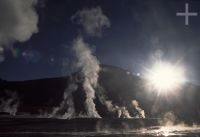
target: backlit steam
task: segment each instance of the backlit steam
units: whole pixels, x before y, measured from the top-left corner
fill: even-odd
[[[0,112],[6,112],[10,114],[11,115],[15,115],[18,109],[19,103],[19,99],[16,93],[14,92],[6,91],[6,93],[9,97],[5,99],[6,98],[0,98]]]
[[[132,101],[132,105],[134,109],[135,114],[136,114],[135,116],[131,116],[129,112],[125,106],[121,106],[121,107],[117,105],[113,105],[112,101],[108,100],[106,101],[105,102],[105,106],[107,107],[108,111],[112,112],[117,114],[118,118],[145,118],[145,114],[143,109],[140,108],[138,102],[135,100]]]
[[[114,113],[117,114],[118,119],[119,118],[132,118],[129,113],[127,109],[125,109],[127,108],[123,106],[121,107],[117,106],[119,105],[114,105],[113,106],[112,101],[108,100],[104,102],[106,103],[105,104],[108,110],[109,111]]]
[[[100,118],[100,116],[96,110],[94,101],[95,97],[95,92],[94,88],[96,87],[98,79],[98,73],[100,69],[98,60],[97,60],[95,56],[92,55],[92,52],[88,44],[84,42],[82,37],[78,37],[78,38],[74,40],[73,47],[73,49],[77,58],[78,64],[77,62],[77,66],[81,69],[82,74],[83,72],[84,78],[83,87],[86,94],[86,99],[85,103],[86,111],[88,117],[95,117]]]
[[[145,118],[145,114],[144,110],[139,107],[139,105],[138,101],[134,100],[132,100],[132,104],[135,110],[137,111],[136,118]]]

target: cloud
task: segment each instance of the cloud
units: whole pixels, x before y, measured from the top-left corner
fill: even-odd
[[[3,61],[4,55],[3,57],[4,49],[9,49],[12,44],[17,41],[20,42],[24,42],[31,38],[31,37],[33,34],[38,32],[38,28],[37,26],[38,20],[38,16],[35,10],[35,7],[37,3],[37,0],[1,0],[0,3],[0,49],[3,49],[3,52],[2,50],[0,51],[1,61]]]
[[[81,25],[83,28],[85,33],[91,36],[101,36],[103,27],[110,27],[111,24],[107,16],[104,15],[101,8],[99,6],[95,8],[85,8],[76,12],[71,18],[71,20],[77,24]]]

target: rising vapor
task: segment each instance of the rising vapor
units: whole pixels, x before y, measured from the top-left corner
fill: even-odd
[[[132,105],[134,109],[134,111],[136,115],[132,116],[130,114],[128,110],[125,106],[122,106],[114,105],[111,100],[106,100],[105,103],[105,105],[108,111],[113,113],[117,114],[117,117],[120,118],[145,118],[145,114],[144,110],[140,108],[138,102],[135,100],[132,101]]]
[[[56,115],[60,110],[68,109],[64,115],[61,116],[64,118],[72,118],[73,116],[84,117],[92,117],[99,118],[101,117],[98,113],[96,109],[94,101],[95,97],[95,89],[98,83],[98,74],[100,70],[99,62],[95,56],[94,57],[93,52],[90,48],[89,44],[87,44],[84,40],[83,35],[82,36],[75,38],[73,42],[73,48],[72,48],[75,54],[77,61],[76,65],[79,70],[80,68],[82,75],[83,73],[83,88],[85,92],[86,98],[84,104],[86,112],[82,114],[75,114],[75,110],[74,105],[72,93],[77,90],[78,86],[76,83],[73,83],[72,90],[66,90],[64,93],[64,98],[59,107],[55,108],[52,115]],[[110,27],[110,22],[108,18],[104,15],[100,7],[96,7],[94,8],[87,8],[77,11],[71,18],[72,22],[82,26],[83,28],[83,34],[90,36],[96,36],[98,37],[102,35],[102,31],[103,27]]]
[[[86,94],[86,99],[85,103],[86,111],[88,117],[96,117],[100,118],[100,116],[97,111],[95,105],[94,101],[95,97],[95,90],[94,88],[96,87],[98,79],[98,73],[100,69],[98,60],[96,58],[92,53],[91,49],[90,49],[88,44],[84,42],[82,37],[78,37],[78,38],[74,40],[73,45],[73,49],[77,58],[77,65],[81,70],[82,74],[83,72],[84,78],[83,87]]]
[[[137,100],[132,100],[132,105],[136,111],[136,116],[134,117],[139,118],[145,118],[145,114],[144,110],[139,107],[139,104]]]
[[[12,48],[12,44],[15,42],[24,42],[31,38],[33,34],[38,32],[38,28],[37,26],[38,20],[38,16],[36,12],[35,7],[37,3],[37,0],[1,0],[0,3],[0,51],[0,62],[4,61],[4,54],[5,50],[13,49]]]
[[[9,113],[9,114],[14,116],[17,112],[19,104],[19,99],[17,93],[9,91],[7,91],[5,92],[8,97],[6,98],[0,98],[0,112],[5,112]]]

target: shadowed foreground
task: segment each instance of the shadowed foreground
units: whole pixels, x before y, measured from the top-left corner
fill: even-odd
[[[111,119],[106,118],[102,119],[96,118],[79,118],[67,120],[60,119],[44,118],[19,118],[21,117],[15,118],[4,117],[0,118],[0,131],[1,133],[6,132],[22,132],[20,131],[27,132],[93,132],[105,130],[111,130],[111,131],[115,130],[119,131],[123,131],[131,129],[136,129],[153,126],[158,126],[158,120],[156,119],[129,119],[109,118]]]
[[[196,126],[197,127],[168,127],[170,128],[163,127],[158,125],[158,119],[100,119],[82,118],[67,120],[58,119],[42,118],[26,118],[14,117],[16,118],[10,117],[0,117],[0,137],[92,137],[90,136],[97,137],[129,137],[140,136],[142,137],[149,136],[193,136],[197,137],[200,136],[200,128]]]

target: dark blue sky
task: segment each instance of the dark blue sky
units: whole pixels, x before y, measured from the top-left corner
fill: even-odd
[[[71,49],[73,40],[81,31],[81,27],[72,23],[70,18],[80,9],[100,6],[103,12],[109,19],[111,23],[110,28],[103,29],[102,37],[89,37],[85,36],[85,41],[91,45],[100,63],[105,64],[118,66],[126,69],[134,73],[142,73],[144,65],[146,67],[151,66],[153,62],[152,58],[160,51],[162,54],[162,60],[173,63],[178,61],[186,67],[188,80],[199,83],[200,79],[200,61],[199,63],[200,53],[200,1],[196,0],[44,0],[38,2],[37,8],[37,12],[39,16],[39,20],[38,24],[39,32],[35,34],[27,41],[14,43],[15,53],[14,58],[10,51],[5,52],[5,61],[0,64],[0,78],[8,80],[24,80],[51,77],[56,77],[69,74],[74,71],[73,67],[74,56]],[[189,11],[198,13],[198,17],[189,17],[189,26],[186,26],[184,22],[185,18],[176,16],[176,12],[185,12],[185,3],[189,3]]]

